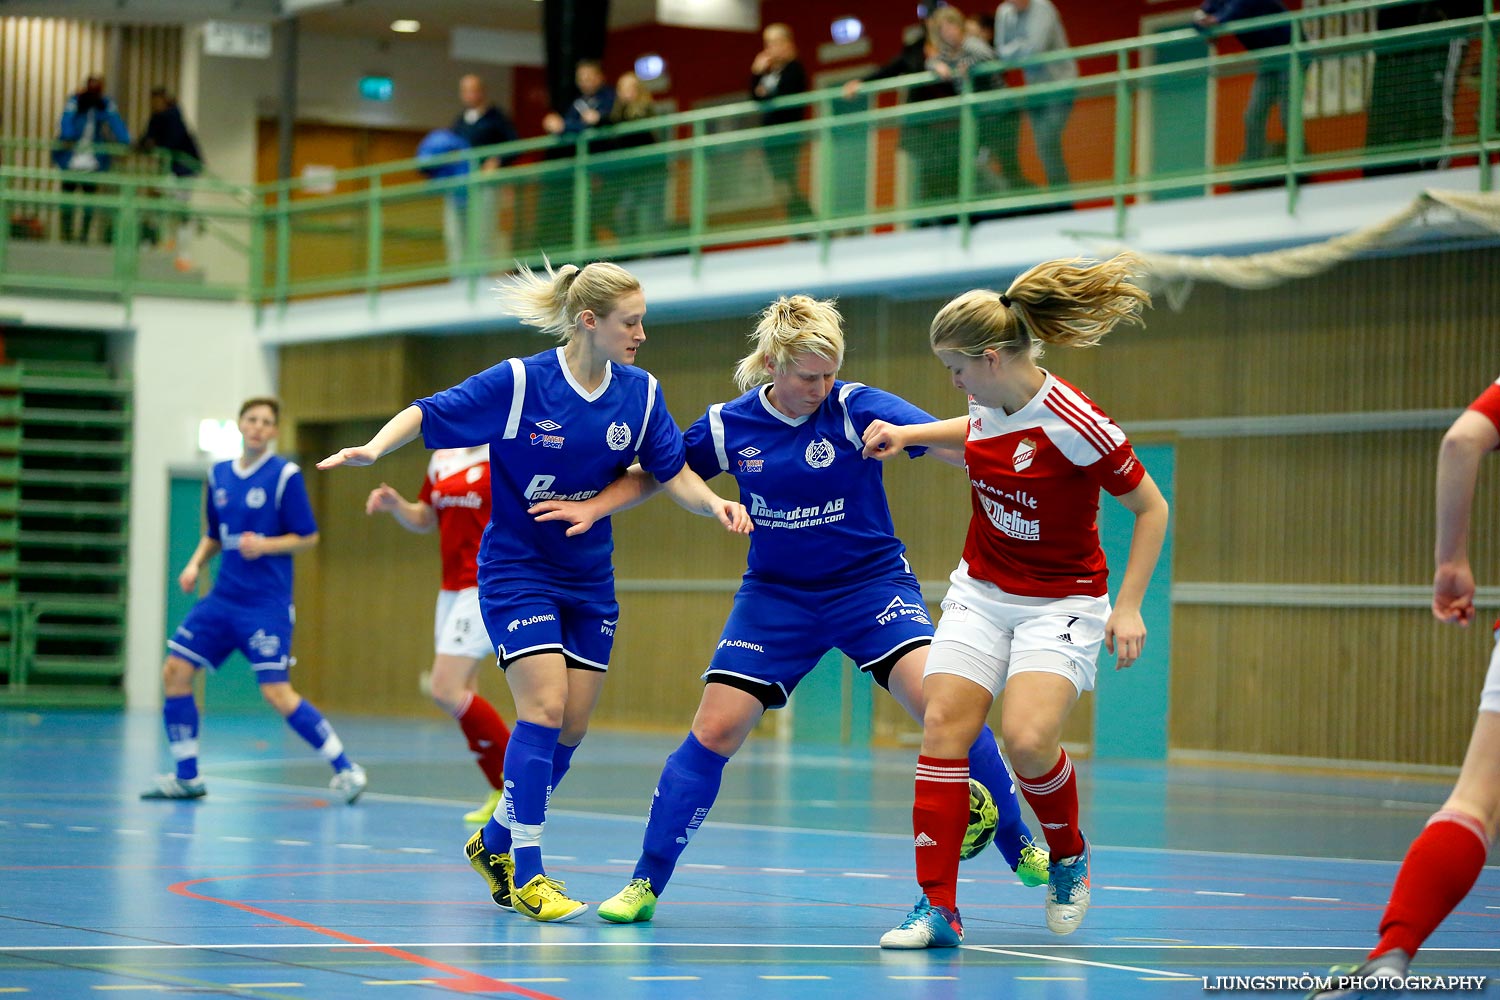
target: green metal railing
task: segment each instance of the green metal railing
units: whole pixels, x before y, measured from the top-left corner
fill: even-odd
[[[925,73],[865,85],[857,102],[830,88],[761,105],[750,101],[594,130],[565,143],[548,137],[337,172],[334,194],[310,195],[300,178],[243,188],[194,179],[192,214],[220,228],[243,268],[188,290],[142,276],[131,261],[141,218],[173,208],[157,177],[112,173],[94,196],[60,192],[57,171],[0,168],[0,205],[93,206],[114,220],[115,271],[80,284],[70,276],[23,274],[8,266],[6,233],[0,228],[0,291],[20,285],[113,294],[235,294],[277,308],[296,298],[460,279],[475,293],[482,277],[524,261],[685,253],[694,268],[711,249],[791,238],[816,238],[825,250],[839,235],[952,221],[967,241],[972,224],[987,218],[1088,205],[1112,208],[1114,237],[1124,235],[1132,209],[1143,202],[1251,186],[1280,186],[1293,213],[1304,185],[1321,179],[1455,161],[1478,164],[1482,189],[1491,190],[1497,152],[1497,0],[1486,0],[1482,15],[1374,32],[1377,12],[1421,0],[1355,0],[1226,26],[1207,36],[1189,28],[1050,54],[1036,61],[1085,60],[1088,76],[1033,86],[984,89],[1001,65],[983,69],[954,96],[915,103],[892,102],[933,78]],[[1260,159],[1244,160],[1239,111],[1252,79],[1270,74],[1282,80],[1284,143]],[[1381,87],[1445,56],[1454,42],[1468,51],[1457,132],[1443,132],[1440,108],[1414,87]],[[1070,102],[1068,185],[1043,186],[1022,125]],[[1215,37],[1279,23],[1292,24],[1291,43],[1281,48],[1219,53]],[[802,108],[807,117],[787,124],[759,128],[763,111]],[[465,171],[455,176],[423,177],[446,166]],[[479,166],[494,156],[508,164],[492,171]],[[1028,177],[1013,176],[1017,149]],[[655,141],[634,147],[642,132]]]

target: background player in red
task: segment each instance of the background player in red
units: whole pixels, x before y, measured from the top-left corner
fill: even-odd
[[[367,515],[385,510],[405,529],[418,533],[439,532],[443,576],[435,614],[435,654],[430,673],[430,694],[434,702],[457,721],[480,768],[492,788],[486,803],[464,817],[466,823],[482,824],[492,816],[502,797],[504,756],[511,732],[492,704],[477,692],[477,677],[481,664],[495,655],[480,610],[477,580],[477,559],[482,535],[491,512],[489,445],[434,451],[417,500],[408,502],[396,489],[384,483],[370,493],[366,505]]]
[[[1417,950],[1468,893],[1484,867],[1489,848],[1500,827],[1500,648],[1498,644],[1489,665],[1470,742],[1456,786],[1444,804],[1429,820],[1407,852],[1379,926],[1381,941],[1352,975],[1372,980],[1403,979]],[[1468,559],[1468,535],[1479,467],[1484,456],[1500,447],[1500,383],[1493,383],[1453,424],[1442,439],[1437,470],[1437,517],[1432,612],[1439,621],[1466,627],[1474,620],[1475,581]],[[1331,990],[1315,995],[1327,999],[1366,996],[1361,990]],[[1500,640],[1499,620],[1494,627]]]
[[[1168,505],[1118,426],[1082,392],[1036,365],[1044,344],[1091,347],[1121,322],[1136,322],[1150,295],[1130,281],[1138,260],[1123,254],[1102,263],[1055,261],[1036,266],[1015,280],[1007,291],[973,290],[949,302],[933,319],[930,346],[969,400],[969,417],[907,426],[872,423],[863,434],[867,455],[887,459],[908,447],[964,445],[974,508],[962,559],[954,574],[926,666],[923,746],[917,767],[913,816],[918,880],[925,892],[904,922],[881,938],[883,948],[955,947],[963,937],[955,899],[958,862],[968,814],[966,754],[1002,688],[1001,733],[1017,783],[1045,829],[1051,856],[1045,921],[1059,935],[1076,930],[1089,902],[1089,850],[1078,823],[1078,799],[1072,764],[1060,745],[1063,725],[1082,691],[1092,689],[1100,645],[1118,654],[1117,669],[1128,667],[1139,655],[1147,633],[1139,610],[1166,533]],[[1136,516],[1130,555],[1113,609],[1107,594],[1107,569],[1096,525],[1101,486]]]

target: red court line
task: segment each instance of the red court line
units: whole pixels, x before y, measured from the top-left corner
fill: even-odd
[[[246,912],[362,947],[366,949],[437,971],[450,974],[452,978],[434,980],[434,984],[464,993],[508,993],[534,1000],[561,1000],[554,996],[488,977],[400,949],[381,945],[363,938],[240,902],[209,896],[191,890],[190,886],[236,879],[286,877],[287,873],[210,877],[174,883],[168,887],[170,892],[182,896],[229,906]],[[338,874],[389,874],[390,870],[378,869],[350,872],[346,869]],[[296,874],[324,874],[317,872],[304,872]]]

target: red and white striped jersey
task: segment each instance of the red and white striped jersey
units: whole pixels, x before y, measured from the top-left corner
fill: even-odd
[[[431,458],[418,500],[433,508],[437,516],[442,562],[442,590],[451,592],[477,586],[477,559],[483,533],[490,519],[491,497],[489,445],[468,448],[435,450]]]
[[[1146,473],[1122,430],[1082,392],[1048,372],[1040,391],[1016,414],[971,403],[965,459],[972,488],[973,513],[964,551],[970,575],[1021,597],[1105,596],[1108,572],[1097,529],[1100,487],[1118,496],[1134,490]]]
[[[1488,418],[1500,431],[1500,378],[1495,383],[1491,384],[1468,408]]]

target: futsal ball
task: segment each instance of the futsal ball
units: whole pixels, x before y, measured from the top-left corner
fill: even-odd
[[[984,785],[971,778],[969,782],[969,818],[961,850],[961,859],[968,860],[980,854],[994,839],[998,822],[998,807],[992,795]]]

